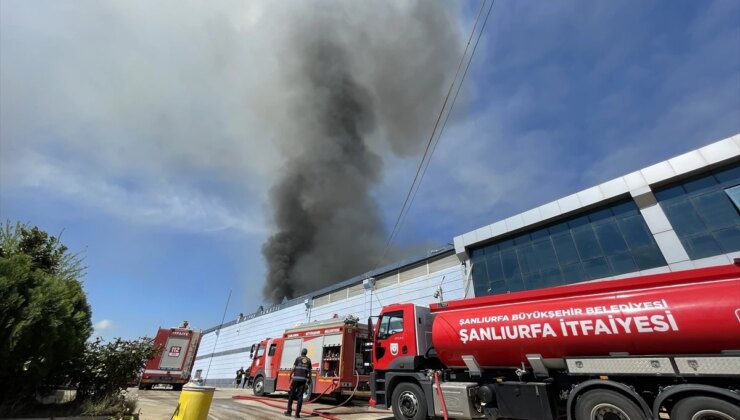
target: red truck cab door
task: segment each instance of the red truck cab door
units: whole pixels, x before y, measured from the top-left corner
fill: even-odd
[[[414,357],[418,355],[417,350],[416,329],[413,304],[402,304],[398,305],[392,305],[383,309],[380,316],[376,327],[375,340],[373,354],[374,369],[380,371],[407,369],[412,369]]]

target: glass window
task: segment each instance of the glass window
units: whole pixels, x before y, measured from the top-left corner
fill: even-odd
[[[704,176],[697,178],[689,180],[683,183],[683,186],[686,192],[690,194],[696,192],[709,189],[717,184],[717,182],[714,177],[710,175],[711,176]]]
[[[523,279],[521,274],[518,270],[512,277],[506,280],[507,288],[508,292],[514,292],[519,291],[526,290]]]
[[[569,230],[569,227],[567,222],[563,222],[552,226],[548,228],[548,231],[551,235],[567,231]]]
[[[551,269],[557,267],[558,263],[551,240],[549,238],[537,241],[532,244],[532,250],[536,260],[536,267],[541,270]]]
[[[526,289],[529,290],[536,289],[545,287],[542,281],[542,276],[538,271],[533,273],[523,275],[523,283]]]
[[[602,210],[596,211],[594,212],[589,215],[589,219],[592,223],[597,224],[608,220],[612,218],[612,214],[610,209],[608,208]]]
[[[724,190],[725,192],[734,204],[736,209],[740,211],[740,185],[734,187],[728,188]]]
[[[624,252],[628,250],[627,246],[623,237],[615,221],[610,220],[609,222],[594,226],[594,230],[603,250],[606,255]]]
[[[258,358],[263,356],[265,352],[265,346],[261,345],[259,345],[256,353],[255,358]]]
[[[472,274],[474,286],[474,289],[476,296],[481,296],[486,294],[485,291],[489,286],[489,279],[488,274],[486,268],[486,264],[485,260],[472,261]]]
[[[712,234],[708,233],[699,234],[680,238],[689,255],[696,259],[722,254],[722,251]]]
[[[631,250],[647,246],[650,246],[654,244],[654,240],[646,225],[641,215],[631,216],[617,220],[619,227],[627,244]]]
[[[608,257],[609,264],[611,265],[612,269],[615,273],[628,273],[638,271],[637,266],[632,256],[629,252],[626,252],[618,254],[612,255]]]
[[[568,265],[562,267],[564,281],[566,284],[579,282],[585,280],[585,276],[580,262]]]
[[[395,334],[403,331],[403,314],[402,310],[397,312],[391,312],[383,315],[379,322],[379,326],[378,339],[385,339]]]
[[[272,343],[268,352],[269,357],[270,356],[274,356],[274,353],[275,355],[277,345]]]
[[[558,260],[561,265],[565,265],[580,261],[572,236],[570,232],[566,232],[566,233],[551,237],[553,242]]]
[[[575,217],[491,244],[482,247],[471,253],[473,262],[473,278],[476,295],[480,296],[490,294],[542,288],[607,277],[665,265],[667,265],[634,201],[627,199],[612,205],[585,212]],[[727,242],[733,242],[734,232],[726,232]],[[682,188],[678,197],[685,201]],[[480,257],[485,254],[485,264]]]
[[[696,259],[733,252],[740,250],[740,240],[737,235],[740,228],[740,186],[740,164],[736,163],[730,166],[664,188],[656,192],[656,196],[690,257]]]
[[[587,260],[604,254],[601,249],[591,226],[588,226],[583,226],[573,230],[573,236],[580,256],[582,260]]]
[[[623,217],[630,216],[639,215],[639,210],[635,202],[629,199],[628,201],[615,205],[611,209],[613,214],[617,217]]]
[[[740,227],[736,226],[736,227],[729,228],[714,232],[714,236],[716,240],[722,249],[724,253],[728,253],[733,252],[740,250]]]
[[[501,253],[502,268],[503,270],[504,278],[508,280],[514,278],[516,274],[520,272],[519,266],[516,255],[515,250],[510,249]]]
[[[736,225],[737,211],[726,193],[722,190],[717,190],[691,198],[691,200],[709,230],[716,230]]]
[[[531,237],[533,241],[534,240],[548,237],[549,235],[548,229],[541,229],[531,233]]]
[[[660,250],[656,247],[643,247],[632,251],[633,257],[639,270],[645,270],[666,265],[666,262]]]
[[[500,253],[496,252],[498,253],[488,255],[487,258],[486,265],[488,269],[488,278],[490,282],[503,281],[504,277],[501,265]]]
[[[679,235],[690,235],[705,231],[706,227],[688,198],[684,198],[669,205],[664,208],[666,215],[669,219],[675,230]]]
[[[735,164],[734,166],[716,171],[714,174],[719,183],[737,183],[738,180],[740,180],[740,164]]]
[[[596,279],[610,276],[611,272],[605,258],[603,257],[596,258],[583,262],[583,268],[587,278],[592,279]]]
[[[563,284],[563,278],[560,268],[551,268],[542,272],[542,278],[543,286],[545,287],[558,286]]]
[[[568,226],[572,229],[588,225],[589,221],[588,216],[581,216],[573,219],[568,222]]]
[[[522,246],[516,248],[517,257],[521,271],[521,272],[525,274],[536,270],[537,263],[536,263],[531,243],[526,245]],[[530,271],[530,267],[532,268]]]
[[[682,185],[678,185],[666,188],[655,192],[654,194],[657,200],[665,204],[670,204],[672,200],[679,199],[683,198],[686,193]]]

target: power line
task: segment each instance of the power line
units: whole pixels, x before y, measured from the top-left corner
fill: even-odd
[[[446,126],[455,104],[463,83],[465,79],[481,37],[493,7],[495,0],[492,0],[482,26],[475,43],[468,62],[462,77],[458,85],[449,109],[445,117],[436,139],[433,143],[430,154],[423,168],[416,187],[412,194],[406,213],[402,216],[401,225],[402,225],[419,189],[431,160],[433,154],[446,127]]]
[[[451,94],[474,35],[487,0],[483,0],[472,29],[469,38],[455,74],[449,88],[422,157],[416,171],[415,175],[393,228],[389,236],[381,258],[384,258],[391,244],[397,235],[416,194],[423,178],[425,172],[440,136],[436,136],[438,140],[434,141],[436,132],[446,108]],[[451,112],[463,81],[468,70],[479,41],[495,0],[491,0],[490,6],[482,27],[468,61],[462,78],[458,84],[458,88],[456,92],[442,127],[444,128]]]

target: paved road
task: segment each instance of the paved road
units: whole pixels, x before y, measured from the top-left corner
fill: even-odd
[[[286,418],[281,415],[285,408],[272,408],[257,401],[239,400],[233,399],[233,395],[253,395],[250,391],[227,389],[217,389],[209,413],[209,420],[251,419],[258,420],[276,420]],[[180,392],[164,390],[153,390],[149,391],[132,388],[128,391],[138,395],[138,406],[141,410],[141,420],[169,420],[177,406]],[[331,411],[338,413],[335,415],[343,420],[392,420],[392,415],[387,411],[370,409],[365,402],[359,400],[354,406],[337,408]],[[304,409],[330,408],[333,406],[326,404],[304,404]],[[285,403],[284,396],[277,396],[272,402],[279,406],[284,407]],[[304,418],[320,418],[303,415]]]

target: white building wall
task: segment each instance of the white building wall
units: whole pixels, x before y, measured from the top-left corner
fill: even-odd
[[[251,345],[269,337],[281,336],[285,329],[291,328],[299,324],[329,319],[335,314],[342,318],[350,314],[359,317],[364,324],[369,316],[379,314],[382,306],[395,303],[410,302],[420,305],[426,305],[438,301],[432,296],[440,286],[445,300],[462,299],[466,278],[464,266],[458,263],[455,255],[450,255],[441,269],[429,274],[429,267],[439,267],[439,264],[424,264],[426,273],[402,282],[405,271],[394,273],[395,281],[389,281],[390,275],[380,276],[384,281],[378,283],[375,290],[362,290],[361,294],[327,303],[321,304],[323,296],[313,300],[315,306],[309,309],[300,304],[244,321],[204,334],[201,343],[193,370],[195,375],[201,369],[200,376],[205,379],[207,384],[224,387],[233,386],[235,373],[240,367],[248,368],[251,363],[249,352]],[[334,292],[335,298],[342,293]]]

